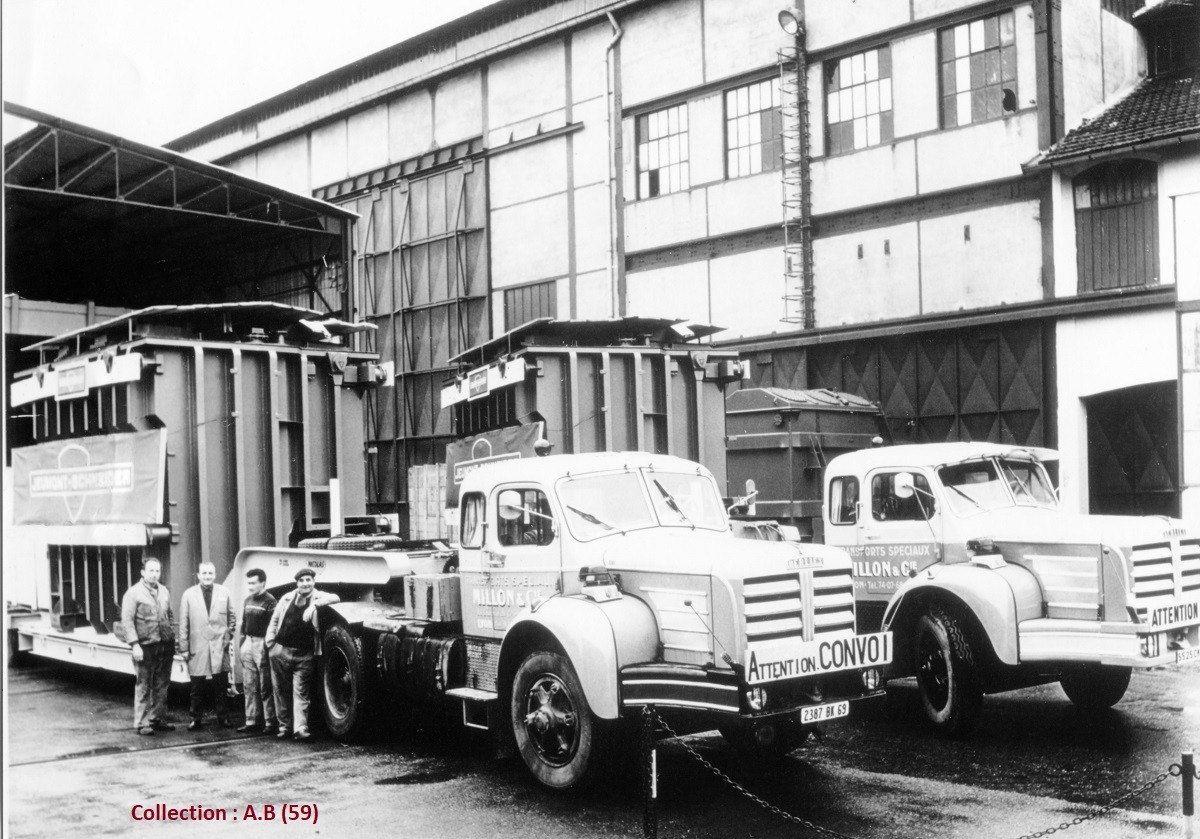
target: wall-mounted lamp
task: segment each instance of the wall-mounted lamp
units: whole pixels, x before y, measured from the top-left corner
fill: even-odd
[[[794,37],[798,35],[803,27],[800,19],[792,10],[784,9],[779,12],[777,17],[779,24],[785,33]]]

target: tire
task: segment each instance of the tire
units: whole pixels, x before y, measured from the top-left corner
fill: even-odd
[[[1100,710],[1112,708],[1124,695],[1130,682],[1132,667],[1110,666],[1096,666],[1067,671],[1060,676],[1060,684],[1067,697],[1078,707],[1089,710]]]
[[[515,673],[510,708],[511,726],[518,750],[526,766],[538,782],[552,789],[561,790],[573,788],[590,779],[600,762],[601,742],[600,722],[591,712],[574,668],[565,656],[556,652],[538,651],[529,655]]]
[[[922,706],[929,721],[938,732],[950,738],[968,735],[978,722],[982,704],[982,693],[979,687],[974,654],[958,621],[938,607],[933,607],[919,618],[914,631],[913,648],[915,654],[916,676]]]
[[[360,739],[366,730],[373,697],[365,672],[362,639],[353,636],[344,626],[333,626],[324,634],[321,679],[323,690],[323,716],[329,732],[338,740],[349,742]]]

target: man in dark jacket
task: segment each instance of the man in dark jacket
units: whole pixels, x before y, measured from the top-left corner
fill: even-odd
[[[269,661],[265,645],[265,633],[278,601],[266,590],[266,574],[261,568],[253,568],[246,573],[246,582],[249,595],[245,601],[239,626],[237,647],[242,668],[245,703],[245,724],[236,730],[240,732],[256,732],[264,730],[268,733],[274,733],[278,730]]]
[[[290,737],[294,718],[294,739],[305,743],[312,739],[308,729],[308,714],[310,685],[315,667],[315,656],[321,651],[317,611],[318,607],[339,602],[340,598],[335,594],[317,591],[315,587],[315,570],[305,567],[295,573],[297,588],[280,599],[272,615],[265,637],[265,645],[269,651],[277,717],[280,725],[279,739]]]
[[[139,735],[153,735],[158,731],[169,731],[175,728],[165,720],[169,684],[175,649],[174,623],[168,589],[160,584],[161,564],[157,558],[147,558],[142,562],[141,581],[128,588],[122,599],[121,622],[126,642],[131,645],[136,678],[134,704],[135,727]]]

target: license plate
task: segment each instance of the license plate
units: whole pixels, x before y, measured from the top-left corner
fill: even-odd
[[[1193,649],[1179,650],[1176,653],[1176,663],[1181,663],[1195,661],[1200,661],[1200,648],[1191,648]]]
[[[850,704],[847,700],[833,703],[801,708],[801,724],[807,724],[818,723],[850,715]]]

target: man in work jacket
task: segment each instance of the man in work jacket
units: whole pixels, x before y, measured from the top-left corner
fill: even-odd
[[[340,598],[335,594],[317,591],[315,587],[315,571],[309,567],[295,572],[297,588],[280,599],[272,615],[264,640],[269,653],[277,718],[281,727],[277,736],[281,739],[294,735],[295,740],[306,743],[312,739],[308,729],[309,690],[314,670],[315,656],[320,653],[320,639],[317,612],[318,607],[340,602]]]
[[[165,719],[169,684],[175,649],[175,634],[168,589],[160,584],[161,564],[157,558],[145,558],[142,563],[141,580],[130,587],[122,597],[121,622],[124,639],[131,647],[136,677],[134,701],[135,727],[139,735],[153,735],[158,731],[175,730]]]
[[[265,634],[277,601],[266,589],[266,574],[261,568],[251,568],[246,575],[246,584],[249,595],[244,601],[242,617],[239,623],[236,648],[241,662],[245,697],[245,723],[236,731],[277,733],[278,729],[276,718],[270,667],[265,646]]]
[[[187,662],[190,676],[190,710],[192,721],[188,727],[190,731],[203,728],[203,694],[206,681],[211,683],[217,722],[223,727],[232,727],[227,708],[228,673],[231,665],[229,650],[236,625],[236,617],[230,592],[215,582],[216,570],[211,562],[200,563],[197,575],[199,583],[184,592],[181,599],[179,642],[180,652]]]

